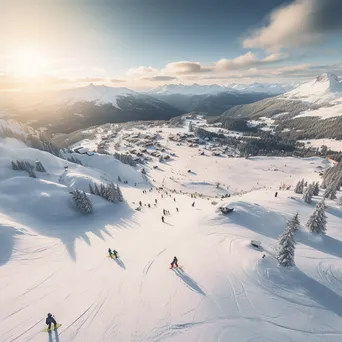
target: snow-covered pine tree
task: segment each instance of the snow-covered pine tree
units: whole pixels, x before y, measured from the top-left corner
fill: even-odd
[[[319,182],[317,182],[314,184],[313,193],[314,196],[318,196],[319,194]]]
[[[95,192],[93,187],[91,183],[89,185],[89,190],[91,194],[95,194]]]
[[[307,187],[308,186],[308,182],[306,181],[305,180],[304,186]]]
[[[46,172],[46,170],[43,165],[39,160],[37,163],[36,161],[36,170],[39,172]]]
[[[294,234],[297,229],[296,218],[298,214],[293,218],[288,221],[286,230],[280,237],[278,243],[278,250],[276,255],[277,261],[278,259],[279,264],[285,267],[291,267],[295,266],[294,256],[295,252],[295,243]]]
[[[81,212],[86,213],[91,213],[93,210],[92,204],[90,200],[87,195],[83,191],[79,191],[77,188],[76,190],[72,192],[73,198],[77,207]]]
[[[337,186],[336,182],[331,182],[327,187],[324,193],[324,198],[328,198],[334,200],[332,199],[336,199]]]
[[[17,164],[15,163],[17,162],[12,161],[11,163],[13,171],[14,170],[19,170],[19,168]]]
[[[302,194],[303,192],[301,184],[301,182],[299,181],[296,186],[294,190],[294,192],[298,194]]]
[[[301,185],[301,192],[302,194],[304,190],[304,186],[305,182],[303,178],[300,183]]]
[[[190,120],[188,128],[189,132],[193,132],[194,131],[193,126],[191,121]]]
[[[102,196],[101,195],[100,191],[96,183],[94,185],[94,194],[98,196]]]
[[[314,212],[310,217],[306,225],[309,231],[313,233],[320,234],[325,234],[326,230],[326,225],[327,221],[326,220],[325,209],[325,205],[324,200],[317,204]]]
[[[118,199],[119,202],[123,202],[124,200],[124,198],[121,190],[119,186],[120,185],[117,185],[117,189]]]
[[[303,200],[307,203],[311,203],[313,194],[312,187],[310,184],[304,191],[303,196]]]
[[[342,206],[342,195],[338,200],[338,204],[341,208]]]

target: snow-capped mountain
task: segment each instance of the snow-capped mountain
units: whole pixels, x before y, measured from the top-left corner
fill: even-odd
[[[198,95],[215,94],[223,92],[234,93],[264,93],[272,95],[278,95],[286,92],[294,88],[294,85],[272,84],[252,83],[254,84],[235,84],[237,83],[222,85],[213,84],[211,85],[200,85],[195,83],[191,85],[177,84],[173,84],[163,85],[153,89],[148,92],[149,94],[154,95],[170,95],[174,94],[187,95]]]
[[[247,84],[238,84],[234,83],[232,84],[227,84],[226,87],[229,88],[233,89],[240,92],[250,92],[265,93],[273,95],[277,95],[282,94],[291,90],[296,86],[292,84],[278,84],[280,83],[268,84],[257,83]]]
[[[57,94],[54,94],[54,98],[57,103],[65,103],[72,104],[78,102],[94,102],[99,105],[101,104],[110,103],[115,107],[119,108],[117,103],[118,97],[133,96],[139,96],[140,94],[134,91],[124,87],[111,87],[103,85],[99,85],[89,84],[88,86],[68,89],[57,92]]]
[[[291,99],[299,99],[305,101],[318,103],[321,102],[327,102],[331,101],[335,102],[342,102],[342,82],[335,74],[329,73],[323,73],[313,80],[303,84],[292,90],[283,95],[285,97]]]
[[[219,85],[215,84],[211,85],[200,85],[195,83],[191,85],[177,84],[168,84],[159,86],[149,91],[148,94],[155,95],[155,94],[166,95],[176,94],[187,95],[201,95],[232,91],[232,89],[229,89],[224,86]]]

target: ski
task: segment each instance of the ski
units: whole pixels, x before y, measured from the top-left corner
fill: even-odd
[[[52,325],[50,330],[47,328],[43,329],[42,332],[50,332],[55,330],[55,329],[54,325]],[[56,327],[56,331],[61,325],[63,324],[57,324]]]

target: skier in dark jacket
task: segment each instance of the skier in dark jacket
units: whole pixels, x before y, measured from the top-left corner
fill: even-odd
[[[113,251],[112,255],[116,258],[118,258],[118,253],[114,248]]]
[[[161,219],[164,224],[164,216],[162,216]]]
[[[112,252],[110,248],[109,247],[108,252],[110,257],[112,257]]]
[[[192,205],[193,208],[195,206],[195,202],[193,202]]]
[[[171,268],[178,267],[178,260],[176,256],[173,258],[173,260],[171,264]]]
[[[52,314],[50,313],[49,312],[46,319],[46,323],[48,326],[48,331],[52,330],[51,329],[51,325],[52,323],[54,324],[54,328],[56,331],[56,327],[57,323]]]
[[[277,197],[278,196],[278,192],[275,192],[275,197]]]

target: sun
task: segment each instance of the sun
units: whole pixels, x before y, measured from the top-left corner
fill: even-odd
[[[47,66],[47,62],[46,58],[42,53],[37,50],[30,48],[25,48],[17,51],[13,57],[12,62],[12,70],[14,75],[28,77],[37,76],[43,73]]]

